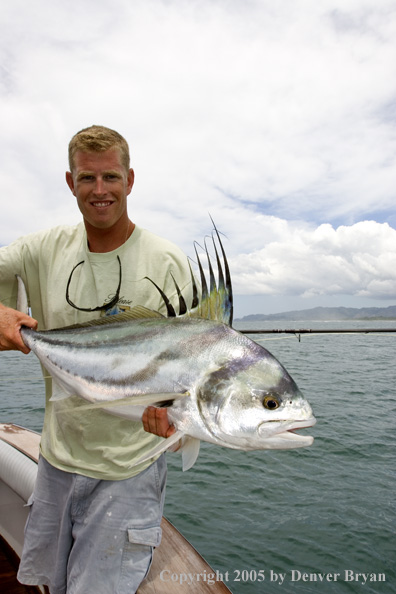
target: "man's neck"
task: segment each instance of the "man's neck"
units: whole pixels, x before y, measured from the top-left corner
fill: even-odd
[[[89,250],[96,253],[104,253],[112,251],[124,244],[131,235],[135,227],[134,223],[128,219],[124,225],[118,225],[117,228],[101,229],[93,227],[84,221],[86,230]]]

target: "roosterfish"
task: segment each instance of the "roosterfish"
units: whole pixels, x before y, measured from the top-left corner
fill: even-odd
[[[196,247],[195,248],[200,280],[198,284],[190,264],[193,293],[192,303],[187,305],[175,278],[173,280],[179,299],[178,313],[161,289],[152,281],[167,306],[167,317],[139,305],[123,313],[64,328],[42,331],[22,327],[20,335],[53,378],[55,387],[52,399],[58,399],[76,395],[89,402],[84,408],[101,408],[109,413],[139,421],[147,405],[167,407],[169,422],[174,424],[176,432],[153,448],[149,454],[136,460],[133,466],[153,457],[181,442],[183,471],[192,468],[199,454],[200,441],[240,450],[290,449],[311,446],[314,437],[298,433],[299,429],[313,426],[316,421],[310,405],[284,367],[269,351],[232,327],[233,309],[232,286],[228,263],[218,230],[214,227],[212,238],[218,276],[216,281],[209,252],[205,244],[209,283]],[[29,308],[23,280],[18,276],[18,309],[27,313]]]

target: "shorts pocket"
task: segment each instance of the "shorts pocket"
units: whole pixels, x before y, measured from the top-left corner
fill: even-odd
[[[134,544],[147,545],[155,548],[159,546],[161,541],[162,533],[162,529],[158,526],[153,527],[145,528],[130,528],[127,530],[128,534],[128,539],[130,543]]]
[[[148,574],[151,567],[153,555],[153,549],[159,546],[161,540],[162,532],[159,526],[147,528],[128,528],[126,542],[123,553],[122,567],[119,585],[116,594],[129,592],[131,593],[136,592],[140,584]]]

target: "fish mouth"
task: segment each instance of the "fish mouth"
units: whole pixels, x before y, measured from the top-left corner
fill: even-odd
[[[315,425],[317,421],[314,417],[306,420],[300,421],[294,421],[288,429],[279,431],[276,435],[277,438],[283,439],[287,441],[292,441],[297,443],[301,443],[301,445],[311,445],[315,439],[311,436],[305,435],[300,435],[297,431],[301,429],[311,427]]]
[[[315,417],[311,417],[302,421],[294,420],[272,420],[270,423],[278,423],[279,425],[272,434],[265,438],[268,448],[285,449],[303,447],[312,445],[314,438],[308,435],[299,435],[298,430],[314,426],[317,423]],[[269,422],[263,422],[261,425],[263,432],[265,427]]]

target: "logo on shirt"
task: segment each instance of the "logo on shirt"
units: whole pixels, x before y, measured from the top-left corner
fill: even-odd
[[[130,310],[133,302],[133,300],[129,300],[124,297],[126,296],[121,296],[115,305],[111,309],[101,312],[102,316],[116,315],[124,312]],[[110,302],[114,298],[115,294],[110,294],[104,301],[105,304]]]

